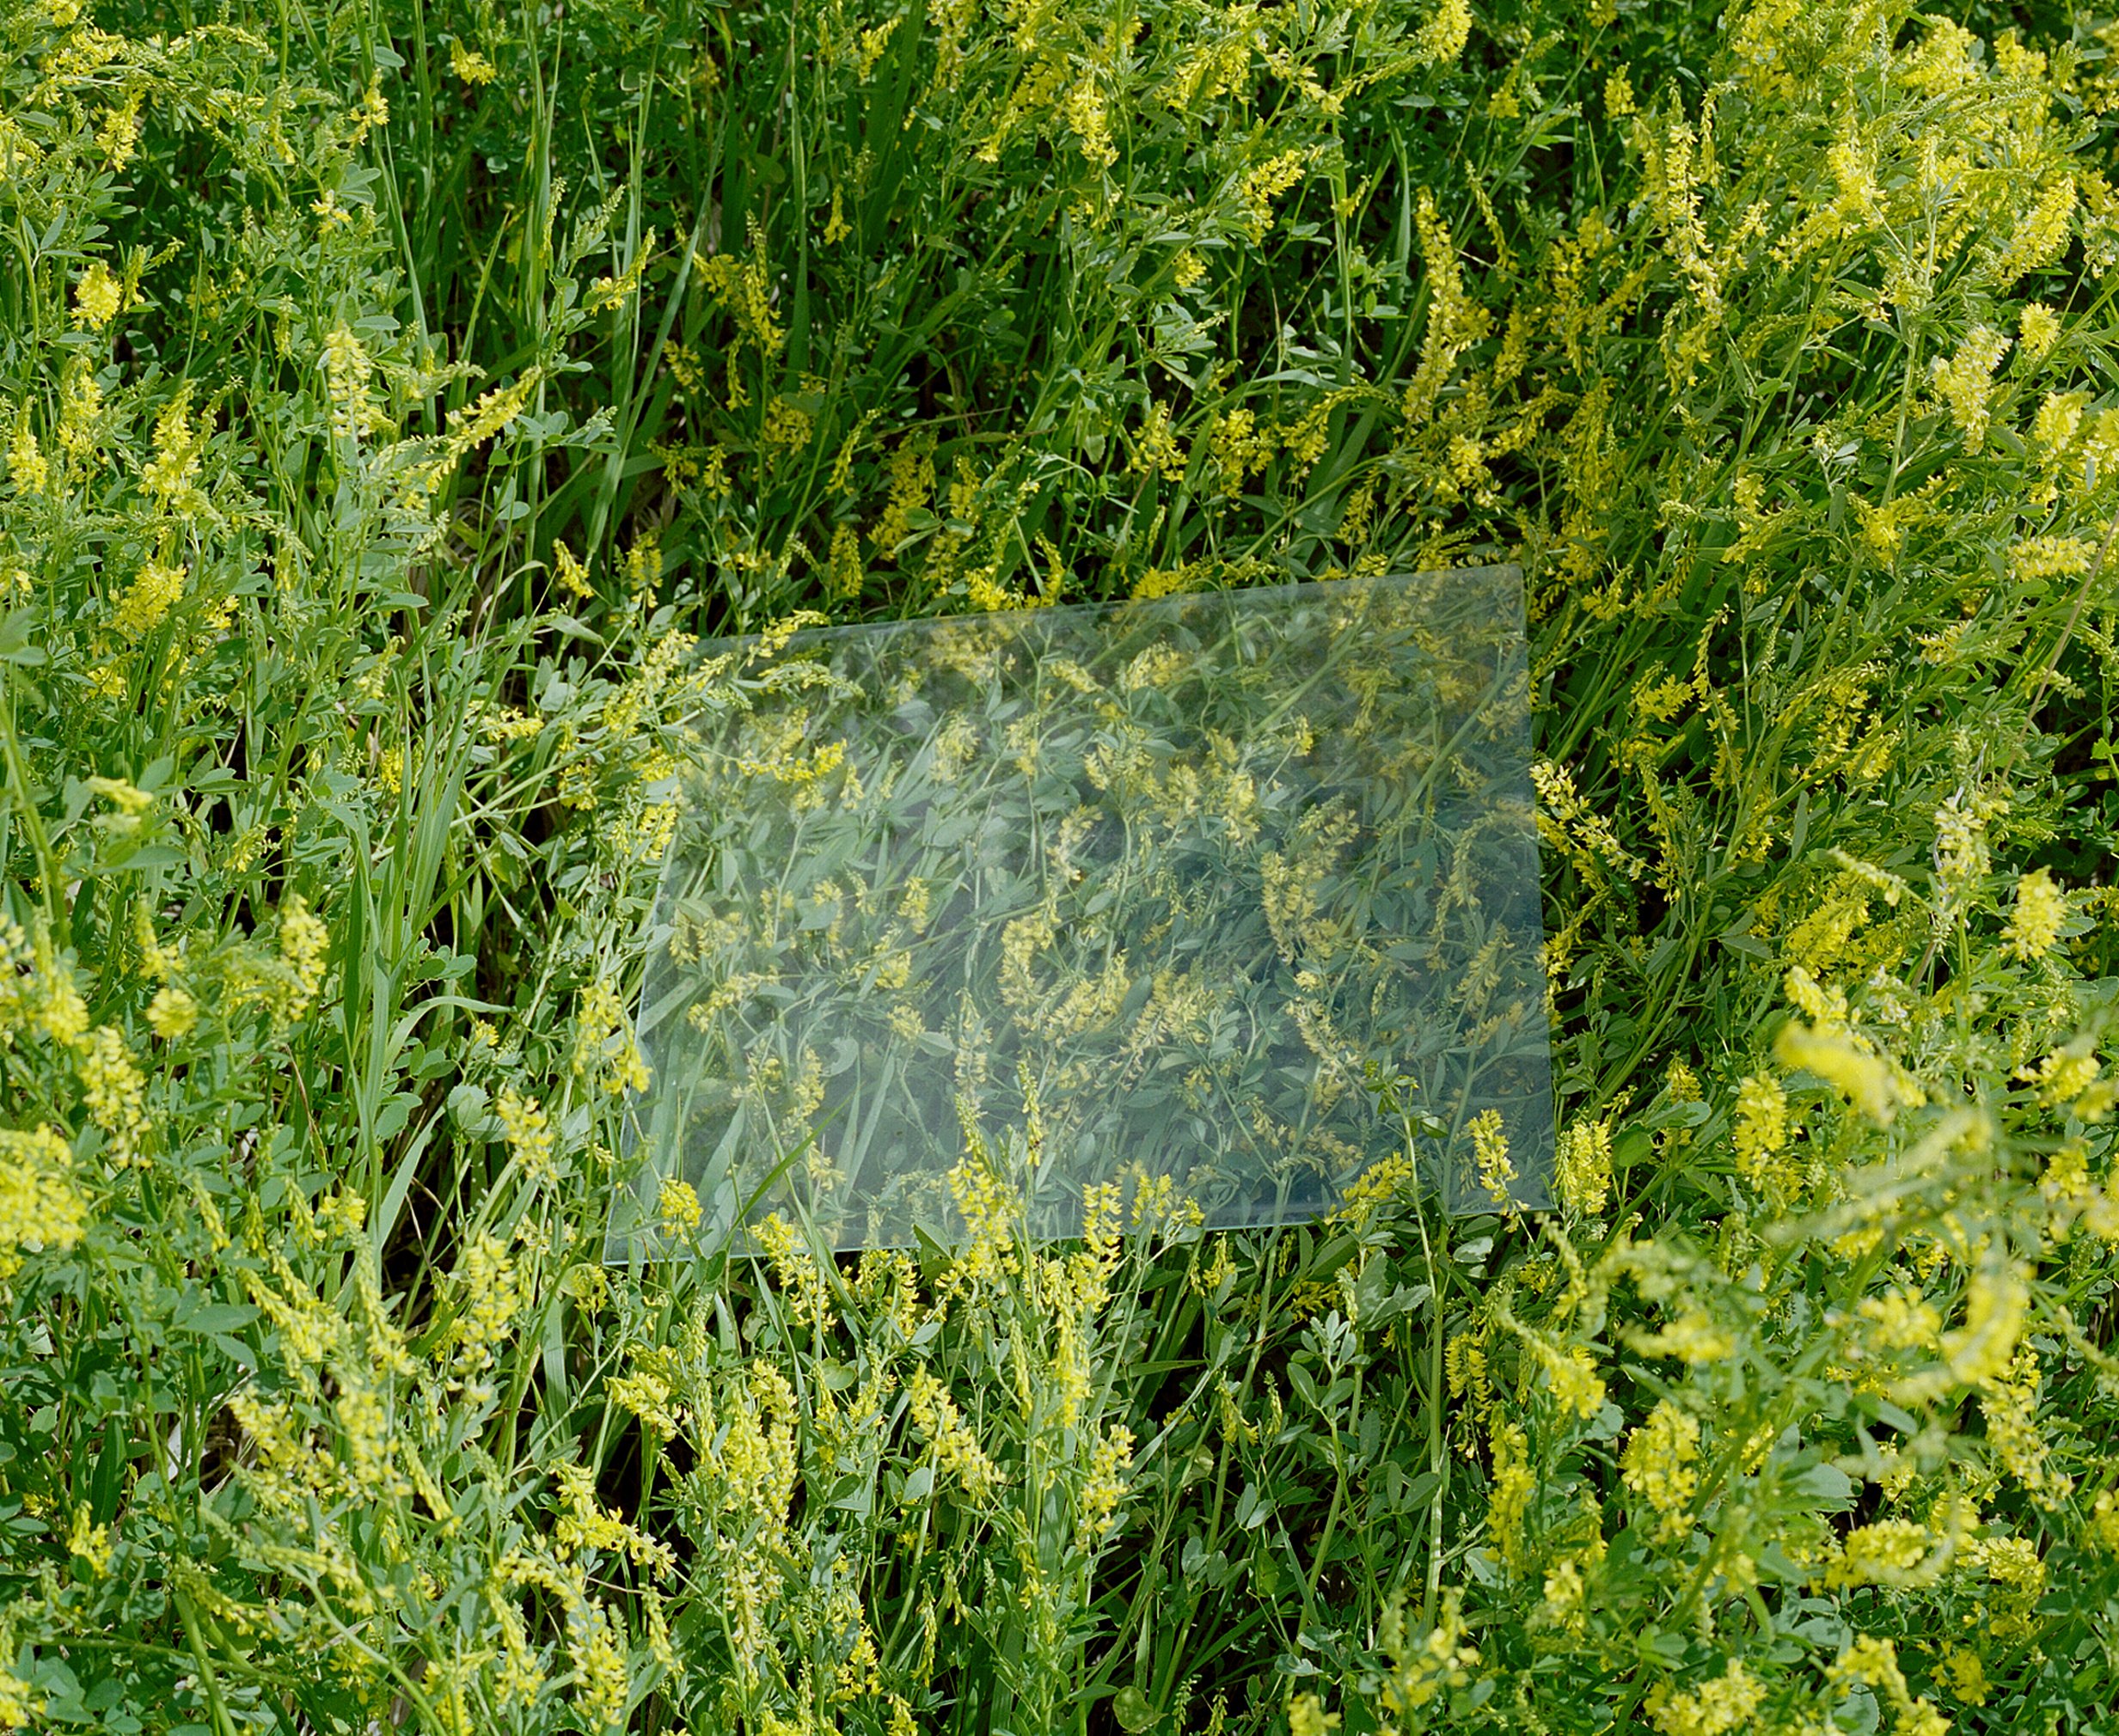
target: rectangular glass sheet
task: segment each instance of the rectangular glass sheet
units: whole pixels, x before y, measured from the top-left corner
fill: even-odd
[[[1168,1179],[1214,1228],[1293,1222],[1329,1210],[1359,1177],[1405,1152],[1402,1122],[1380,1114],[1369,1073],[1410,1076],[1425,1179],[1453,1210],[1546,1204],[1553,1134],[1520,573],[1492,567],[814,632],[714,645],[744,701],[709,726],[686,785],[652,936],[640,1032],[652,1083],[637,1103],[638,1180],[615,1201],[611,1256],[662,1253],[657,1205],[665,1177],[689,1182],[705,1207],[707,1246],[776,1211],[845,1249],[952,1239],[962,1228],[947,1177],[967,1152],[966,1126],[1020,1125],[1032,1092],[1042,1127],[1028,1189],[1034,1233],[1077,1234],[1086,1187],[1128,1177]]]

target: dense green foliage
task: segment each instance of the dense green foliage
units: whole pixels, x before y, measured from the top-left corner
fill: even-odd
[[[1846,0],[1226,5],[1168,0],[701,6],[304,4],[217,13],[0,0],[0,1725],[167,1731],[2091,1731],[2119,1693],[2119,1406],[2108,1044],[2119,400],[2112,386],[2114,33],[2096,19]],[[1154,1190],[1111,1204],[1076,1247],[1032,1244],[1012,1213],[1032,1127],[989,1127],[958,1171],[974,1235],[955,1256],[822,1258],[789,1233],[766,1259],[605,1269],[601,1237],[638,1061],[630,1027],[674,768],[721,690],[685,655],[695,635],[1441,565],[1516,559],[1531,589],[1565,1209],[1545,1218],[1443,1219],[1393,1164],[1331,1221],[1279,1235],[1201,1236]],[[1418,1107],[1377,1080],[1418,1152]]]

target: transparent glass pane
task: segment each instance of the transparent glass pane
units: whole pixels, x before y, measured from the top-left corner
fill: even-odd
[[[946,1176],[965,1154],[965,1116],[991,1130],[1022,1120],[1027,1085],[1042,1116],[1031,1217],[1038,1234],[1076,1233],[1084,1187],[1129,1175],[1169,1178],[1215,1227],[1296,1221],[1330,1208],[1356,1177],[1404,1150],[1399,1122],[1380,1116],[1366,1071],[1411,1076],[1427,1179],[1453,1209],[1491,1207],[1491,1181],[1526,1207],[1547,1202],[1553,1131],[1520,573],[1496,567],[808,633],[722,644],[749,703],[707,731],[664,871],[640,1026],[652,1084],[636,1104],[642,1164],[613,1215],[612,1256],[658,1252],[655,1204],[664,1177],[691,1183],[716,1238],[777,1209],[844,1248],[951,1239],[960,1229]]]

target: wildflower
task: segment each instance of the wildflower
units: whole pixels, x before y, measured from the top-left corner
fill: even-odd
[[[1732,1141],[1739,1173],[1755,1186],[1779,1177],[1782,1168],[1773,1159],[1788,1144],[1786,1097],[1779,1080],[1769,1075],[1748,1075],[1739,1082]]]
[[[1981,1390],[1981,1403],[1987,1439],[2006,1470],[2038,1506],[2052,1512],[2073,1488],[2073,1478],[2049,1465],[2045,1442],[2037,1425],[2036,1412],[2041,1370],[2036,1352],[2027,1346],[2018,1348],[2006,1373],[1987,1382]]]
[[[841,523],[834,528],[827,558],[826,590],[834,601],[850,601],[859,596],[866,582],[860,554],[859,535],[852,523]]]
[[[1301,180],[1308,160],[1308,151],[1292,149],[1277,154],[1246,171],[1240,182],[1236,199],[1246,215],[1247,229],[1252,244],[1262,243],[1273,222],[1271,201]]]
[[[585,1730],[598,1733],[623,1725],[628,1703],[629,1683],[626,1646],[621,1624],[601,1603],[590,1601],[568,1612],[566,1645],[574,1675],[574,1711]]]
[[[1920,1098],[1919,1088],[1902,1080],[1890,1064],[1871,1051],[1863,1039],[1828,1027],[1815,1029],[1793,1020],[1780,1031],[1774,1044],[1775,1058],[1790,1069],[1810,1071],[1839,1090],[1863,1113],[1879,1126],[1888,1126],[1909,1097],[1917,1104]]]
[[[2004,951],[2023,963],[2043,957],[2057,942],[2067,914],[2067,894],[2053,882],[2048,869],[2041,867],[2018,878],[2015,906],[2003,932]]]
[[[1580,1565],[1574,1559],[1562,1559],[1545,1577],[1540,1617],[1546,1623],[1578,1635],[1586,1627],[1585,1588]]]
[[[113,1153],[122,1161],[132,1156],[148,1126],[144,1106],[144,1083],[122,1035],[110,1026],[97,1027],[78,1058],[77,1067],[90,1120],[110,1136]]]
[[[351,113],[355,125],[349,143],[357,147],[364,143],[371,132],[387,127],[390,112],[389,103],[382,89],[379,76],[371,75],[362,98]]]
[[[2055,576],[2073,576],[2088,572],[2093,565],[2097,551],[2095,544],[2082,537],[2043,536],[2027,539],[2014,545],[2011,552],[2011,573],[2019,583]]]
[[[315,998],[325,974],[329,935],[325,925],[310,912],[300,895],[290,895],[280,912],[279,942],[280,960],[289,975],[289,980],[276,996],[276,1012],[284,1021],[291,1022],[301,1018]]]
[[[827,247],[834,246],[852,232],[852,227],[844,216],[842,190],[836,182],[832,189],[830,205],[826,223],[822,235],[822,243]]]
[[[1697,1488],[1698,1473],[1695,1467],[1700,1435],[1699,1424],[1665,1398],[1659,1401],[1645,1422],[1632,1431],[1621,1457],[1621,1476],[1626,1487],[1644,1498],[1663,1519],[1663,1532],[1666,1539],[1681,1535],[1687,1527],[1687,1511]]]
[[[119,598],[112,612],[112,627],[135,645],[158,627],[183,594],[187,570],[184,565],[173,565],[149,560]]]
[[[446,443],[449,452],[457,457],[503,432],[524,413],[542,375],[542,370],[533,366],[510,385],[492,388],[470,405],[451,413]]]
[[[1976,453],[1983,445],[1989,414],[1987,400],[1992,375],[2009,346],[2010,339],[1982,325],[1972,327],[1952,357],[1936,359],[1932,367],[1935,388],[1946,406],[1953,425],[1964,435],[1967,449]]]
[[[585,566],[564,541],[556,541],[554,546],[554,572],[560,589],[571,597],[582,600],[594,596],[593,589],[588,581]]]
[[[1613,71],[1606,82],[1604,97],[1608,116],[1614,119],[1634,114],[1639,110],[1627,66],[1620,66]]]
[[[703,259],[695,256],[695,267],[704,286],[718,304],[735,316],[740,338],[752,344],[764,359],[776,355],[786,336],[774,313],[769,277],[763,264],[756,260],[742,260],[726,253]]]
[[[2078,1039],[2042,1058],[2038,1062],[2017,1068],[2014,1077],[2038,1085],[2040,1100],[2049,1108],[2081,1098],[2096,1081],[2100,1069],[2092,1048],[2086,1040]]]
[[[49,468],[30,424],[26,405],[17,410],[8,448],[9,471],[18,492],[24,493],[41,493],[48,481]]]
[[[520,1096],[511,1087],[502,1091],[495,1109],[511,1154],[534,1182],[549,1182],[556,1179],[558,1171],[554,1155],[557,1133],[535,1099]]]
[[[176,985],[165,985],[156,992],[146,1010],[147,1020],[157,1036],[170,1042],[187,1035],[198,1024],[199,1008],[194,997]]]
[[[481,1232],[464,1251],[450,1281],[459,1307],[450,1330],[450,1342],[457,1348],[456,1366],[460,1372],[476,1373],[492,1365],[494,1347],[505,1342],[516,1329],[518,1293],[516,1270],[505,1246],[490,1234]]]
[[[677,1177],[665,1177],[661,1183],[658,1197],[658,1216],[665,1230],[678,1235],[688,1234],[697,1227],[702,1218],[702,1207],[697,1195],[690,1184]]]
[[[93,260],[75,285],[76,315],[87,329],[100,331],[122,310],[125,297],[122,284],[102,260]]]
[[[1704,1311],[1694,1308],[1683,1312],[1655,1334],[1638,1333],[1628,1336],[1627,1345],[1638,1354],[1675,1357],[1693,1366],[1719,1362],[1736,1354],[1736,1340],[1728,1330],[1715,1324]]]
[[[577,1012],[573,1070],[576,1076],[591,1080],[598,1090],[613,1096],[646,1089],[649,1073],[638,1048],[622,1000],[609,983],[600,977],[582,991]]]
[[[1129,468],[1141,474],[1159,474],[1171,482],[1182,482],[1189,463],[1189,454],[1185,445],[1172,431],[1169,405],[1160,400],[1150,400],[1139,434],[1135,437]]]
[[[1750,1674],[1741,1660],[1731,1659],[1723,1676],[1706,1681],[1689,1692],[1677,1693],[1666,1683],[1658,1683],[1645,1704],[1658,1729],[1667,1736],[1722,1736],[1747,1724],[1766,1696],[1766,1684]]]
[[[1822,1582],[1828,1591],[1871,1586],[1908,1586],[1932,1582],[1935,1571],[1921,1571],[1932,1538],[1925,1526],[1910,1520],[1884,1519],[1856,1528],[1848,1534],[1838,1556],[1827,1566]]]
[[[1963,1647],[1953,1647],[1943,1655],[1936,1673],[1938,1678],[1961,1703],[1974,1706],[1984,1704],[1989,1687],[1980,1656]]]
[[[1415,36],[1415,53],[1423,63],[1430,64],[1456,62],[1468,39],[1472,21],[1468,0],[1440,0],[1436,10]]]
[[[4,1663],[0,1663],[0,1731],[25,1727],[42,1715],[46,1702],[45,1694],[22,1680]]]
[[[618,306],[638,293],[646,267],[652,254],[656,232],[651,229],[646,235],[629,263],[619,275],[598,277],[591,290],[585,305],[591,314],[602,312]]]
[[[2028,1311],[2029,1291],[2021,1276],[2009,1268],[1982,1268],[1975,1272],[1968,1289],[1964,1326],[1944,1335],[1940,1346],[1952,1380],[1973,1385],[1998,1378],[2008,1369]]]
[[[1134,1438],[1130,1429],[1114,1423],[1098,1438],[1081,1495],[1078,1546],[1086,1553],[1101,1541],[1128,1488],[1124,1471],[1130,1465]]]
[[[451,67],[456,76],[467,84],[476,87],[491,83],[497,76],[497,70],[492,61],[481,53],[470,48],[459,38],[452,38],[450,44]]]
[[[1564,1206],[1571,1213],[1584,1218],[1595,1218],[1603,1211],[1613,1178],[1613,1153],[1610,1123],[1608,1119],[1593,1122],[1578,1119],[1560,1135],[1556,1153],[1555,1180]]]
[[[95,452],[100,444],[100,425],[104,406],[102,387],[84,358],[77,358],[67,371],[62,384],[58,441],[63,450],[71,458],[83,461]]]
[[[2026,272],[2052,266],[2067,249],[2072,231],[2071,221],[2077,202],[2076,181],[2071,174],[2063,173],[2053,177],[2035,205],[2023,216],[1992,269],[1995,284],[2006,292]]]
[[[19,1268],[22,1251],[64,1253],[78,1244],[86,1228],[87,1204],[71,1183],[72,1150],[64,1134],[46,1123],[28,1132],[0,1128],[0,1281]]]
[[[1108,168],[1118,162],[1118,153],[1111,140],[1104,97],[1093,77],[1083,79],[1069,92],[1063,105],[1068,123],[1076,136],[1076,145],[1084,159],[1096,168]]]
[[[1522,1427],[1496,1415],[1490,1433],[1492,1474],[1488,1511],[1488,1532],[1504,1563],[1513,1569],[1522,1565],[1526,1547],[1522,1527],[1536,1487],[1536,1477],[1529,1462],[1528,1437]]]
[[[945,1388],[926,1368],[915,1369],[906,1386],[911,1421],[932,1446],[936,1468],[941,1474],[955,1477],[967,1495],[978,1501],[995,1490],[1003,1481]]]
[[[2047,304],[2034,302],[2025,305],[2019,315],[2019,352],[2027,362],[2035,363],[2042,359],[2051,350],[2061,334],[2061,327],[2058,315]]]
[[[2091,1541],[2106,1554],[2119,1555],[2119,1494],[2110,1488],[2099,1493],[2093,1505],[2089,1530]]]
[[[382,425],[380,413],[368,388],[373,365],[359,339],[342,321],[326,334],[322,355],[334,438],[350,441]]]
[[[2073,445],[2081,430],[2084,412],[2090,400],[2085,391],[2051,392],[2042,399],[2032,422],[2032,438],[2040,451],[2042,461],[2050,467]]]
[[[1321,1699],[1314,1693],[1307,1693],[1290,1699],[1288,1707],[1289,1736],[1327,1736],[1340,1727],[1341,1720],[1339,1714],[1325,1712]]]

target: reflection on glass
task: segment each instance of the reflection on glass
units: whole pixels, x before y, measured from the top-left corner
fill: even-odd
[[[745,703],[710,728],[688,784],[657,913],[640,1027],[652,1084],[637,1105],[641,1164],[613,1213],[611,1256],[659,1252],[655,1203],[665,1177],[691,1183],[715,1239],[778,1210],[844,1249],[952,1238],[961,1226],[947,1180],[973,1127],[1038,1112],[1030,1213],[1036,1234],[1077,1234],[1084,1188],[1124,1177],[1167,1178],[1211,1228],[1296,1221],[1330,1208],[1355,1178],[1403,1151],[1402,1124],[1379,1114],[1368,1073],[1411,1076],[1426,1179],[1453,1209],[1546,1203],[1553,1133],[1520,573],[1498,567],[818,632],[717,645]]]

